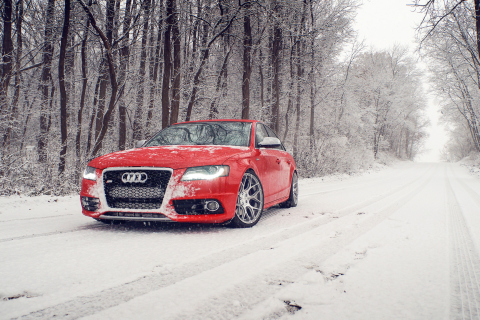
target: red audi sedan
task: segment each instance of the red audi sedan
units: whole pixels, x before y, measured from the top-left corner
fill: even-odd
[[[116,152],[101,156],[90,161],[84,172],[80,196],[83,214],[103,222],[109,222],[113,220],[186,222],[195,223],[228,223],[236,227],[252,227],[258,222],[264,209],[279,204],[283,207],[295,207],[298,201],[298,178],[294,159],[286,150],[274,132],[262,122],[251,120],[209,120],[177,123],[161,131],[137,149]]]

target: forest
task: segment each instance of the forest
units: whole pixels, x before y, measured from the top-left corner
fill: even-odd
[[[276,131],[296,161],[301,178],[336,173],[350,173],[367,168],[386,157],[395,157],[412,160],[421,151],[428,122],[424,112],[426,105],[421,72],[407,48],[396,46],[387,51],[377,51],[365,47],[353,28],[356,13],[361,3],[356,0],[237,0],[2,0],[0,91],[0,195],[16,194],[65,194],[77,192],[82,171],[89,160],[104,153],[132,148],[137,140],[146,139],[171,124],[182,121],[206,119],[260,119]],[[455,9],[463,14],[449,14],[432,28],[428,24],[424,30],[423,52],[439,64],[437,80],[449,109],[460,108],[460,112],[449,114],[458,124],[454,129],[462,143],[477,147],[467,133],[478,104],[466,102],[480,99],[477,49],[472,45],[470,49],[454,41],[472,42],[472,4],[464,3]],[[435,19],[434,12],[439,10],[434,1],[432,7],[422,6],[427,24]],[[463,40],[461,30],[446,32],[447,28],[465,28]],[[443,56],[442,48],[453,57],[449,60]]]
[[[448,130],[450,138],[443,152],[443,160],[458,161],[472,154],[475,159],[480,151],[480,62],[479,58],[480,46],[480,0],[448,0],[441,2],[431,0],[425,1],[415,0],[415,6],[425,15],[420,28],[420,52],[429,62],[431,77],[430,82],[437,97],[437,102],[441,105],[442,119]]]

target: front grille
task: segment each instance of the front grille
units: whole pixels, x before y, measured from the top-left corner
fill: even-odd
[[[103,177],[105,194],[107,203],[110,208],[129,209],[160,209],[166,189],[172,173],[168,170],[156,170],[136,168],[131,169],[111,170],[105,171]],[[147,178],[144,182],[143,175],[141,181],[134,182],[122,181],[122,177],[125,177],[129,174],[134,174],[137,173],[145,173]]]

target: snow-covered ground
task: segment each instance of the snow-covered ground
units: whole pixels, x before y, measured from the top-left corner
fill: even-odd
[[[0,197],[0,318],[86,319],[480,319],[480,180],[458,164],[399,163],[390,168],[342,179],[305,179],[300,181],[300,201],[298,207],[289,209],[272,208],[266,211],[258,225],[250,229],[232,229],[224,226],[168,224],[146,226],[142,224],[106,225],[82,216],[78,197]]]

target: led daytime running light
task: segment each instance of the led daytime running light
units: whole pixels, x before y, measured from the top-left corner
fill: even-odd
[[[182,181],[203,180],[211,180],[220,177],[224,176],[228,176],[229,172],[229,166],[204,166],[202,167],[196,167],[188,168],[185,172],[181,179]]]

